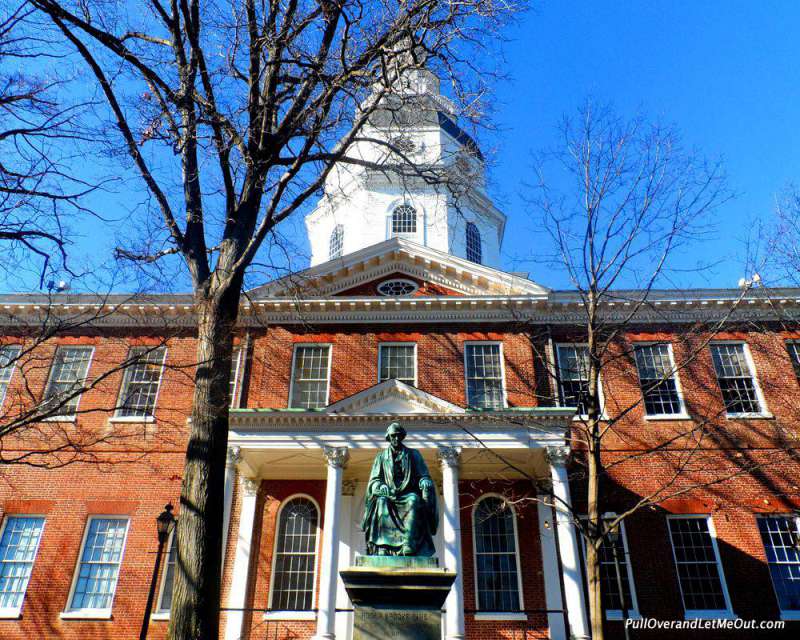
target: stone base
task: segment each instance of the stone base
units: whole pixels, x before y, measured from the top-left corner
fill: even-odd
[[[439,567],[437,558],[393,556],[361,556],[356,558],[355,565],[340,573],[355,610],[353,640],[441,640],[441,609],[456,575]]]

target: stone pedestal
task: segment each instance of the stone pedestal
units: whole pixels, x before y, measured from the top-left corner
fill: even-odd
[[[456,575],[439,567],[437,558],[393,556],[358,556],[355,565],[340,573],[348,594],[354,606],[354,621],[353,640],[440,640],[442,632],[442,608]]]

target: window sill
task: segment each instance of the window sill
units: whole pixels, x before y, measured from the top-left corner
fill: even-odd
[[[316,620],[316,611],[302,611],[280,610],[276,610],[274,611],[268,611],[264,613],[263,618],[265,620]]]
[[[113,416],[108,419],[109,424],[120,423],[154,423],[156,419],[152,416]]]
[[[737,617],[732,611],[720,610],[691,610],[685,612],[685,620],[703,619],[735,620]]]
[[[627,619],[634,620],[638,620],[642,618],[639,612],[635,610],[629,610],[627,613],[627,617],[623,617],[623,612],[620,610],[607,610],[605,613],[605,619],[609,621],[623,621]]]
[[[151,621],[169,621],[170,617],[170,611],[162,611],[151,614]]]
[[[527,614],[523,612],[488,612],[480,613],[474,613],[474,619],[478,621],[526,621],[528,618]]]
[[[749,420],[758,419],[762,419],[767,420],[774,419],[774,415],[768,412],[763,413],[744,413],[726,414],[726,418],[730,420],[736,420],[745,419]]]
[[[692,417],[688,414],[683,413],[679,414],[648,415],[644,416],[645,420],[650,421],[673,421],[688,420],[692,420]]]
[[[60,613],[60,618],[66,620],[110,620],[112,617],[110,610],[85,610],[81,611],[69,611]]]
[[[800,621],[800,610],[794,610],[792,611],[781,611],[780,615],[780,619],[786,621]]]
[[[77,417],[74,414],[70,416],[50,416],[42,419],[43,422],[51,422],[74,423],[77,421]]]
[[[15,608],[0,608],[0,619],[4,619],[8,620],[21,618],[21,609]]]

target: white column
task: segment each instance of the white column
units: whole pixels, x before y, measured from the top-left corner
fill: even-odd
[[[229,608],[225,633],[225,640],[238,640],[246,635],[243,628],[251,559],[253,530],[255,521],[257,498],[260,481],[242,477],[240,481],[241,495],[241,503],[238,533],[231,583],[227,607]]]
[[[224,572],[225,560],[229,537],[230,516],[231,514],[234,484],[236,476],[236,466],[241,459],[240,447],[233,447],[228,449],[226,459],[224,482],[224,505],[222,529],[222,553],[220,569],[220,575],[224,578]]]
[[[327,462],[327,476],[324,523],[320,569],[321,574],[317,618],[317,630],[313,640],[335,640],[335,612],[338,572],[338,565],[341,494],[343,471],[348,458],[348,449],[344,447],[324,447],[323,452]]]
[[[556,528],[554,524],[553,511],[551,506],[552,500],[548,495],[540,494],[537,498],[540,544],[542,559],[542,570],[544,582],[546,608],[550,611],[547,615],[548,619],[549,636],[551,640],[566,640],[565,618],[562,612],[563,604],[556,540]]]
[[[440,447],[438,453],[443,475],[443,499],[444,505],[442,521],[442,529],[444,545],[444,565],[448,570],[455,571],[456,577],[445,604],[446,611],[445,620],[445,640],[463,640],[465,633],[462,556],[461,549],[460,506],[458,485],[459,477],[458,469],[460,450],[454,447]]]
[[[590,633],[579,558],[580,550],[571,510],[571,499],[566,462],[569,454],[569,447],[548,447],[547,454],[550,465],[553,488],[553,498],[556,515],[556,528],[563,575],[565,603],[567,610],[570,629],[570,637],[579,640],[589,640]]]

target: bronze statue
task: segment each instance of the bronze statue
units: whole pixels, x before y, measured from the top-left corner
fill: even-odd
[[[367,486],[365,500],[365,511],[362,524],[366,537],[368,555],[434,556],[433,538],[438,528],[438,512],[435,490],[427,466],[419,452],[402,445],[407,431],[398,423],[391,423],[387,429],[385,438],[391,445],[375,457]]]

